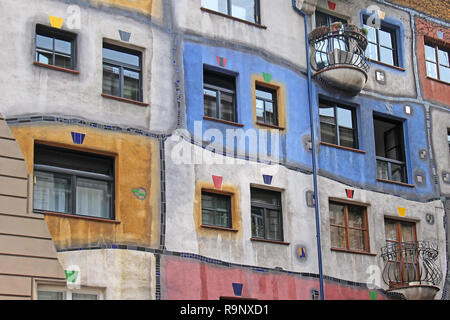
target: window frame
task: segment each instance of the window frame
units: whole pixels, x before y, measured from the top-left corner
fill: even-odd
[[[267,86],[265,86],[257,82],[255,85],[255,101],[259,100],[263,101],[263,122],[259,121],[258,122],[258,117],[256,114],[256,120],[257,124],[261,124],[265,125],[278,127],[280,125],[278,105],[278,90]],[[273,111],[275,122],[274,124],[267,123],[266,120],[266,116],[265,112],[266,108],[266,102],[272,103]],[[257,91],[261,91],[272,94],[272,100],[261,97],[258,97]]]
[[[329,200],[329,209],[331,204],[339,205],[344,207],[344,226],[331,223],[331,219],[330,208],[329,211],[330,239],[330,246],[331,250],[342,251],[346,251],[350,252],[359,253],[370,254],[370,235],[369,230],[368,219],[367,206],[345,202],[341,202],[336,200]],[[358,207],[363,209],[363,216],[364,228],[350,227],[348,219],[348,207],[350,206]],[[364,236],[365,250],[359,250],[350,248],[350,230],[356,230],[363,231]],[[345,229],[345,233],[346,237],[345,241],[346,245],[345,248],[333,246],[332,239],[332,232],[333,228],[341,228]]]
[[[233,202],[232,195],[224,193],[221,193],[213,192],[209,190],[202,189],[201,192],[201,225],[204,227],[219,228],[228,229],[232,229],[233,225]],[[208,224],[204,222],[204,215],[203,210],[205,209],[203,206],[203,196],[205,195],[214,196],[216,197],[227,198],[227,210],[226,214],[227,214],[228,225],[226,226],[220,225],[215,223],[213,224]],[[209,208],[205,210],[209,210],[208,211],[214,210],[214,217],[214,221],[216,221],[217,209]]]
[[[104,68],[105,64],[110,66],[119,68],[119,89],[120,95],[111,95],[111,96],[119,98],[142,103],[143,101],[143,52],[141,51],[117,45],[104,41],[102,48],[102,71],[104,72]],[[139,97],[137,100],[124,97],[124,69],[130,69],[130,70],[139,74],[139,91],[138,89]],[[111,50],[124,53],[130,54],[139,57],[139,67],[115,60],[109,59],[104,57],[103,51],[105,48]],[[102,94],[108,94],[103,91],[104,76],[102,72]]]
[[[41,24],[37,24],[35,30],[35,35],[34,39],[35,43],[34,50],[34,58],[35,62],[41,64],[51,66],[57,68],[66,69],[74,71],[76,70],[77,63],[77,34],[68,31],[55,28],[47,26]],[[69,57],[66,53],[57,52],[55,48],[55,39],[66,41],[71,43],[71,52]],[[51,51],[48,50],[50,49],[38,47],[37,38],[39,35],[44,37],[51,38],[53,47]],[[70,58],[70,68],[67,68],[55,65],[55,56],[58,55]],[[52,54],[52,63],[46,63],[42,62],[37,59],[39,51],[40,51]]]
[[[381,22],[380,28],[375,28],[368,26],[367,23],[368,16],[363,16],[363,26],[367,28],[374,28],[375,32],[376,37],[375,42],[371,41],[367,36],[368,45],[366,50],[366,54],[367,58],[373,61],[390,66],[398,68],[402,68],[400,57],[399,45],[398,41],[399,41],[398,27],[396,26],[387,25],[386,23]],[[383,31],[391,35],[391,39],[392,49],[385,46],[381,45],[380,41],[379,30]],[[393,60],[393,64],[386,62],[381,60],[380,47],[390,50],[392,50],[393,54],[392,56]],[[369,47],[369,43],[375,45],[377,50],[377,59],[370,58],[367,53]]]
[[[251,211],[250,209],[251,219],[252,239],[269,241],[278,242],[283,242],[284,240],[283,220],[282,203],[282,192],[278,191],[269,190],[252,186],[251,185],[250,192]],[[278,211],[278,220],[280,239],[269,239],[268,234],[267,221],[267,214],[268,216],[267,210]],[[253,216],[252,209],[255,207],[264,211],[262,215],[264,230],[264,237],[257,236],[253,232]],[[260,192],[276,194],[280,204],[279,206],[260,202],[253,200],[252,193],[255,192]]]
[[[359,135],[357,115],[357,107],[343,104],[335,101],[331,101],[323,98],[319,98],[319,102],[318,106],[319,110],[319,121],[320,141],[323,143],[335,145],[344,148],[349,148],[359,150],[360,145],[359,140]],[[354,143],[354,147],[349,147],[341,145],[340,132],[338,122],[339,119],[337,109],[342,109],[351,111],[352,117],[352,127]],[[336,143],[327,142],[322,140],[322,122],[320,118],[321,117],[320,112],[321,105],[326,105],[333,108],[334,116],[334,125],[335,129],[334,132],[336,139]]]
[[[70,186],[71,200],[69,212],[64,212],[52,211],[44,209],[35,209],[33,200],[33,212],[44,213],[48,212],[69,215],[76,217],[82,217],[115,221],[116,179],[116,160],[114,156],[99,154],[83,151],[62,147],[57,147],[41,143],[35,143],[34,148],[34,155],[36,155],[36,150],[41,146],[58,151],[82,154],[88,158],[90,156],[95,157],[104,158],[112,163],[111,172],[110,176],[104,174],[66,168],[42,164],[36,164],[36,158],[33,162],[33,169],[34,183],[33,194],[36,183],[37,172],[56,174],[64,175],[70,179]],[[108,217],[101,217],[77,213],[77,178],[84,178],[109,183],[111,195],[110,204],[110,211]]]
[[[47,292],[62,293],[62,300],[73,300],[73,294],[81,294],[94,295],[98,298],[95,300],[104,300],[104,295],[102,290],[90,288],[70,289],[66,287],[68,286],[45,284],[47,283],[39,284],[38,282],[36,290],[36,295],[35,299],[39,301],[39,292]]]
[[[440,66],[442,66],[450,69],[450,49],[447,47],[438,44],[432,41],[425,39],[424,44],[425,66],[426,76],[431,79],[438,80],[450,85],[450,82],[449,82],[445,80],[441,79]],[[447,52],[449,59],[448,64],[449,62],[449,66],[442,65],[439,60],[439,50],[442,51]],[[427,62],[430,63],[434,64],[436,67],[437,74],[437,78],[428,75],[428,71]],[[433,61],[427,60],[426,53],[426,47],[428,46],[433,48],[436,61]]]
[[[254,2],[254,21],[249,20],[240,18],[237,17],[232,14],[232,0],[226,0],[227,8],[226,13],[224,12],[218,11],[202,5],[201,4],[202,8],[209,10],[213,12],[216,12],[223,15],[231,17],[238,20],[247,22],[252,24],[261,25],[261,10],[260,0],[253,0]]]

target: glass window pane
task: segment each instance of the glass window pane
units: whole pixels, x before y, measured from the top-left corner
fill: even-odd
[[[449,59],[448,52],[442,50],[438,50],[439,64],[445,66],[449,67]]]
[[[231,15],[234,17],[238,18],[252,22],[255,22],[255,1],[257,0],[231,0]]]
[[[109,182],[83,178],[78,177],[76,189],[77,196],[76,203],[76,213],[82,215],[105,218],[112,218],[111,205],[112,194],[111,193],[111,185]]]
[[[235,121],[234,116],[234,95],[222,92],[221,93],[221,112],[220,119],[221,119],[229,121]]]
[[[123,96],[124,98],[138,101],[141,100],[140,97],[140,73],[138,72],[133,71],[125,69],[124,70],[124,85]]]
[[[281,206],[281,194],[278,192],[266,190],[256,189],[256,188],[251,190],[251,201],[257,203],[273,205],[277,206]]]
[[[257,99],[256,100],[256,111],[257,121],[259,122],[263,122],[264,124],[264,101]]]
[[[67,176],[59,174],[45,172],[35,171],[36,181],[34,188],[34,195],[33,197],[34,209],[65,213],[71,213],[72,209],[71,178]]]
[[[362,207],[355,206],[349,205],[348,208],[348,222],[350,227],[361,228],[365,228],[365,219],[364,208]]]
[[[433,78],[437,79],[438,78],[437,71],[437,65],[431,62],[428,62],[427,60],[426,65],[427,76]]]
[[[412,224],[407,224],[403,223],[401,224],[402,242],[415,242],[414,231],[414,225]]]
[[[440,80],[445,81],[450,83],[450,68],[446,67],[440,66]]]
[[[45,291],[38,290],[38,300],[64,300],[64,294],[63,292]]]
[[[251,206],[251,210],[252,228],[252,237],[260,238],[264,238],[265,236],[264,222],[263,215],[263,209]]]
[[[71,59],[70,57],[57,54],[55,54],[55,66],[62,67],[62,68],[71,69],[72,67]]]
[[[207,116],[217,118],[217,91],[212,90],[208,89],[204,89],[204,112],[205,116]]]
[[[365,25],[364,26],[368,31],[367,37],[368,41],[373,43],[377,43],[376,29],[372,27]]]
[[[388,163],[384,161],[378,160],[377,161],[377,178],[387,180],[389,180],[389,174],[388,167]]]
[[[334,109],[335,108],[322,105],[319,108],[320,121],[332,124],[335,124],[335,118]]]
[[[367,251],[365,237],[365,233],[364,231],[351,229],[349,231],[349,249],[361,251]]]
[[[391,163],[391,180],[401,182],[406,182],[405,179],[406,181],[404,174],[404,166],[402,165]]]
[[[386,240],[397,241],[397,237],[396,224],[393,222],[389,221],[385,221],[385,236]]]
[[[272,125],[276,125],[276,117],[274,107],[272,103],[270,102],[266,102],[265,107],[265,115],[266,123]]]
[[[256,97],[261,98],[267,100],[273,101],[273,93],[268,91],[257,89],[256,90]]]
[[[346,248],[346,232],[345,228],[344,228],[332,226],[330,227],[331,237],[331,247],[336,248]]]
[[[431,46],[425,45],[425,54],[426,60],[433,61],[431,62],[436,62],[436,55],[435,48]]]
[[[267,230],[267,239],[272,240],[276,240],[280,241],[282,240],[282,236],[280,220],[281,215],[279,211],[277,210],[267,210],[266,226]]]
[[[88,294],[76,293],[72,293],[72,300],[98,300],[98,298],[96,294]]]
[[[138,54],[133,54],[107,48],[103,48],[103,58],[115,61],[126,64],[132,65],[138,67],[140,66],[140,55]]]
[[[345,226],[345,220],[344,205],[334,203],[330,203],[329,205],[330,217],[330,224],[336,225]]]
[[[71,55],[72,51],[72,43],[69,41],[62,40],[58,39],[55,39],[55,51],[69,55]]]
[[[353,148],[357,148],[357,145],[355,139],[355,133],[353,129],[343,128],[345,127],[339,127],[339,131],[340,145],[346,147]]]
[[[338,108],[337,109],[337,114],[338,124],[340,127],[353,128],[353,116],[352,111],[348,109]]]
[[[41,63],[48,64],[53,64],[53,57],[52,53],[42,52],[44,51],[37,51],[36,54],[36,61]]]
[[[37,34],[36,37],[36,47],[42,48],[50,50],[53,50],[53,38]]]
[[[120,68],[119,68],[104,64],[103,69],[103,93],[115,96],[120,96]]]
[[[390,65],[394,65],[394,54],[393,50],[382,47],[380,47],[380,57],[379,61]]]
[[[379,44],[385,47],[391,48],[391,49],[393,48],[392,43],[392,37],[391,33],[384,31],[380,29],[379,32]]]
[[[369,43],[367,47],[366,52],[367,57],[373,60],[374,60],[378,61],[378,57],[377,46],[371,43]]]
[[[227,1],[219,0],[202,0],[201,5],[205,8],[216,11],[226,14],[228,14],[227,3]]]
[[[333,144],[337,144],[336,129],[335,125],[331,125],[326,123],[321,122],[320,125],[321,141]]]

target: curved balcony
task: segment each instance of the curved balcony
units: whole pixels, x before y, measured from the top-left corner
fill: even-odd
[[[420,241],[418,242],[391,243],[381,249],[381,257],[383,258],[385,265],[382,276],[384,281],[389,287],[389,291],[393,292],[400,293],[408,300],[429,300],[433,299],[439,290],[439,285],[442,279],[442,273],[437,260],[439,253],[437,245],[429,241]]]
[[[368,78],[369,65],[365,56],[365,51],[368,43],[364,30],[354,25],[342,25],[338,23],[328,26],[322,26],[315,29],[309,34],[309,39],[311,58],[311,68],[315,71],[313,75],[327,85],[346,91],[352,94],[358,94],[364,87]]]

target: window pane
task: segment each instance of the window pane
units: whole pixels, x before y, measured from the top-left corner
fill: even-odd
[[[265,115],[266,123],[272,125],[277,125],[276,117],[274,107],[272,103],[270,102],[266,102],[265,107]]]
[[[62,40],[58,39],[55,39],[55,51],[69,55],[71,55],[72,51],[72,43],[69,41]]]
[[[265,237],[264,221],[263,216],[263,209],[251,206],[251,210],[252,228],[252,237],[263,238]]]
[[[281,206],[281,196],[279,192],[257,189],[255,188],[251,190],[251,201],[253,202],[278,206]]]
[[[394,55],[393,50],[382,47],[380,47],[380,57],[379,61],[380,61],[387,64],[394,65]]]
[[[72,68],[71,62],[71,58],[67,56],[56,54],[55,55],[55,66],[56,66],[68,69]]]
[[[448,52],[442,50],[438,50],[439,62],[440,65],[447,66],[448,68],[449,64],[449,61]]]
[[[217,11],[226,14],[228,14],[227,3],[227,1],[219,0],[201,0],[203,1],[201,3],[202,7],[207,8],[211,10]]]
[[[235,121],[234,116],[234,95],[222,92],[221,93],[221,112],[220,119],[221,119],[229,121]]]
[[[355,134],[353,129],[343,128],[345,127],[340,127],[339,130],[340,145],[346,147],[353,148],[357,148],[357,144],[356,143],[354,134]]]
[[[115,61],[126,64],[132,65],[138,67],[140,66],[140,58],[139,54],[133,54],[107,48],[103,48],[103,58]]]
[[[377,178],[387,180],[389,180],[388,164],[385,161],[377,160]]]
[[[401,182],[405,182],[404,171],[404,166],[402,165],[391,163],[391,180]]]
[[[346,232],[345,228],[344,228],[332,226],[330,227],[331,237],[331,246],[335,248],[346,248]]]
[[[385,221],[385,236],[386,240],[397,241],[397,237],[396,224],[390,221]]]
[[[231,0],[231,12],[232,16],[238,18],[252,22],[255,22],[255,1],[257,0]]]
[[[76,293],[72,293],[72,300],[98,300],[98,299],[97,295],[93,294],[86,294]]]
[[[366,52],[367,57],[373,60],[378,60],[377,46],[371,43],[369,43],[367,47]]]
[[[391,48],[391,49],[393,48],[392,43],[392,38],[391,33],[384,31],[380,29],[379,32],[379,44],[385,47]]]
[[[268,91],[257,89],[256,90],[256,97],[261,98],[267,100],[273,101],[273,93]]]
[[[329,205],[330,215],[330,224],[336,225],[345,226],[345,220],[344,205],[334,203],[330,203]]]
[[[263,122],[264,124],[264,101],[257,99],[256,100],[256,111],[257,121],[259,122]]]
[[[403,223],[401,224],[402,242],[415,242],[414,231],[414,225],[412,224],[407,224]]]
[[[377,43],[376,29],[372,27],[365,25],[364,26],[368,31],[367,37],[368,41],[373,43]]]
[[[427,61],[426,64],[426,66],[427,76],[433,78],[437,79],[438,78],[437,71],[437,65],[433,63]]]
[[[350,229],[349,232],[349,244],[350,248],[349,249],[361,251],[367,251],[365,237],[365,232],[363,231]]]
[[[427,60],[431,61],[436,62],[436,55],[435,48],[431,46],[425,45],[425,54],[426,60]]]
[[[42,52],[44,51],[37,51],[36,54],[36,61],[41,63],[48,64],[53,64],[53,57],[52,53]]]
[[[36,37],[36,47],[42,48],[50,50],[53,50],[53,38],[37,34]]]
[[[440,80],[445,81],[450,83],[450,68],[446,67],[440,66]]]
[[[76,189],[77,196],[76,203],[76,213],[78,214],[95,217],[107,218],[111,218],[111,184],[105,181],[101,181],[83,178],[78,177]]]
[[[282,235],[280,222],[280,218],[281,214],[278,210],[267,210],[267,216],[266,220],[267,226],[267,239],[272,240],[277,240],[281,241],[282,239]]]
[[[331,125],[326,123],[322,123],[321,121],[320,125],[321,137],[321,141],[333,144],[337,144],[337,140],[336,133],[335,125]]]
[[[41,210],[45,210],[54,212],[71,213],[72,194],[71,193],[71,178],[67,176],[59,174],[45,172],[35,171],[36,181],[34,188],[34,194],[33,199],[34,205],[34,209]]]
[[[140,99],[140,73],[138,72],[133,71],[124,69],[124,89],[123,96],[124,98],[139,101]]]
[[[337,107],[337,112],[338,124],[340,127],[353,128],[353,118],[352,111],[348,109],[338,108]]]
[[[104,64],[103,69],[103,93],[115,96],[120,96],[120,68],[107,65]]]
[[[38,293],[38,300],[64,300],[64,296],[63,292],[44,291],[39,290]]]
[[[231,200],[230,196],[213,194],[202,192],[202,223],[206,225],[225,227],[231,227]]]
[[[207,116],[217,118],[217,92],[213,90],[205,89],[204,90],[204,112],[205,116]]]
[[[365,219],[364,208],[362,207],[348,205],[348,222],[350,227],[361,228],[365,228]]]
[[[326,122],[331,124],[335,124],[335,120],[334,109],[333,107],[329,107],[325,105],[320,105],[319,109],[320,119],[321,122]]]

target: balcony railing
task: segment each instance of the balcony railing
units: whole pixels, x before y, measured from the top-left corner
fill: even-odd
[[[378,156],[376,157],[377,165],[377,178],[381,179],[400,182],[406,183],[406,163],[401,161],[386,158]]]
[[[344,25],[334,24],[330,26],[321,26],[313,30],[309,35],[309,41],[311,49],[311,67],[315,72],[315,76],[333,86],[346,90],[355,91],[359,92],[364,86],[367,81],[368,76],[368,72],[370,68],[365,55],[365,51],[368,43],[364,30],[354,25]],[[347,74],[343,74],[342,69],[350,70],[354,71]],[[341,69],[333,74],[327,70]]]
[[[442,273],[437,261],[439,253],[437,244],[430,241],[420,241],[415,242],[391,243],[381,249],[381,255],[385,264],[382,276],[385,283],[392,289],[403,288],[411,286],[438,286],[442,279]]]

